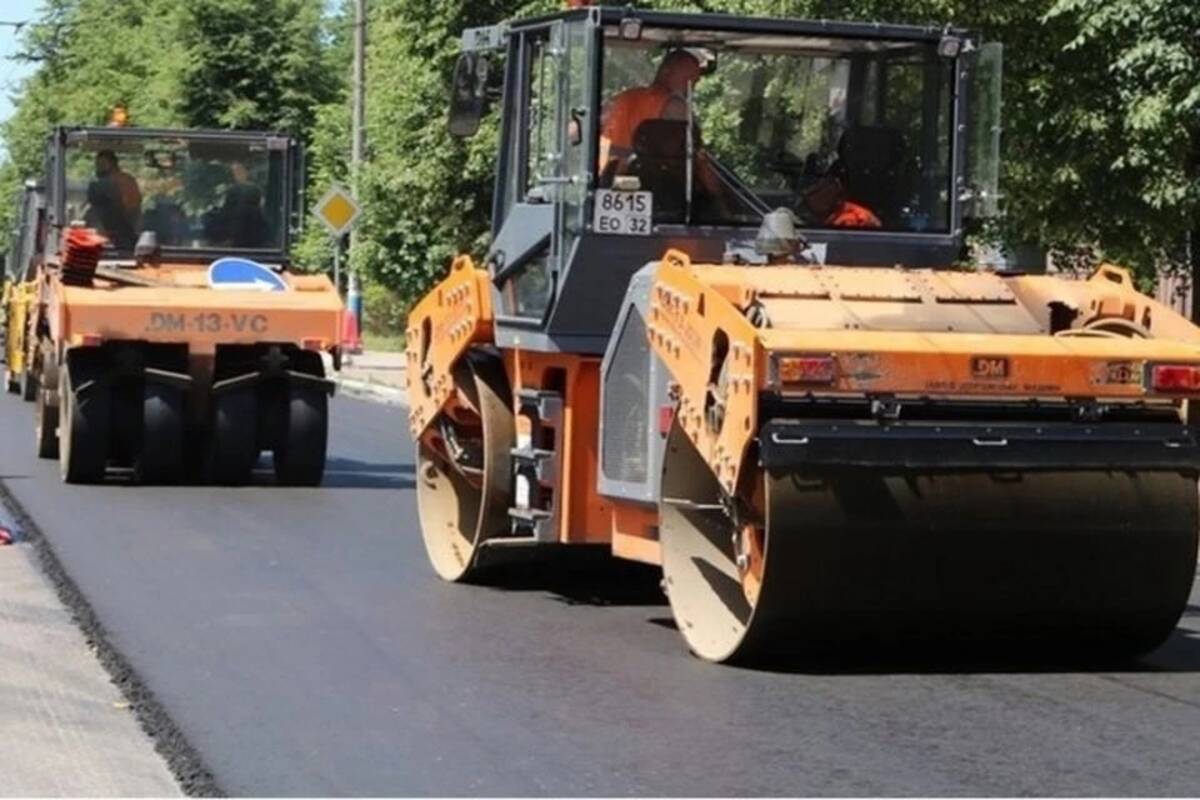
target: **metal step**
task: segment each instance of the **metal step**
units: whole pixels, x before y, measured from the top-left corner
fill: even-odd
[[[556,541],[556,537],[553,523],[554,515],[552,511],[534,508],[526,509],[510,508],[508,513],[513,522],[514,530],[526,530],[530,532],[530,537],[512,537],[515,538],[527,538],[534,542],[543,543],[552,543]]]
[[[542,485],[549,486],[553,485],[557,470],[557,454],[553,451],[543,449],[514,447],[510,451],[510,455],[514,462],[512,472],[517,473],[521,467],[528,465],[532,466],[537,479]]]

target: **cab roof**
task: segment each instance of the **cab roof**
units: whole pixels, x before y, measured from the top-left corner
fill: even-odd
[[[733,14],[662,11],[610,6],[592,6],[564,10],[551,14],[511,20],[508,24],[513,29],[535,26],[549,21],[581,19],[598,13],[600,24],[615,25],[624,19],[635,18],[645,25],[658,28],[701,29],[759,34],[770,33],[792,36],[804,36],[867,40],[898,40],[936,42],[945,36],[970,37],[971,31],[950,26],[911,25],[871,22],[854,22],[737,15]]]

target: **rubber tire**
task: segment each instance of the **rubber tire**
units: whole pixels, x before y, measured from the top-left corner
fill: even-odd
[[[36,453],[39,458],[50,459],[57,459],[59,454],[58,430],[59,416],[59,408],[48,404],[49,390],[40,390],[35,405],[35,431]]]
[[[249,483],[260,452],[257,442],[257,398],[254,388],[245,388],[223,393],[214,398],[211,429],[205,460],[205,476],[210,483],[229,486],[240,486]]]
[[[181,482],[185,474],[184,411],[184,393],[177,388],[154,382],[147,381],[144,385],[141,408],[141,434],[138,449],[134,455],[133,466],[135,479],[142,484],[172,485]]]
[[[28,365],[26,369],[18,378],[19,384],[19,392],[23,400],[27,402],[33,402],[37,399],[40,389],[40,382],[31,365]]]
[[[277,483],[286,486],[318,486],[322,480],[326,461],[328,430],[328,396],[323,388],[307,385],[297,381],[289,386],[287,392],[287,418],[284,440],[274,449],[274,467]]]
[[[66,366],[60,370],[60,415],[59,452],[60,473],[64,482],[74,484],[98,483],[103,481],[107,467],[110,432],[111,392],[107,386],[93,387],[80,399],[70,387],[74,384],[81,384],[95,376],[95,370],[78,363],[74,368]],[[70,376],[72,372],[76,373],[74,381]]]

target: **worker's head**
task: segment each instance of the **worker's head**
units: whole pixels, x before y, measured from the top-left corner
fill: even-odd
[[[803,192],[803,201],[808,210],[818,219],[824,219],[834,213],[842,205],[846,198],[846,191],[843,179],[832,171],[812,182]]]
[[[104,176],[110,174],[118,168],[119,164],[118,158],[112,150],[103,150],[98,152],[95,158],[95,172],[97,176]]]
[[[702,56],[690,49],[677,49],[669,52],[665,55],[659,66],[654,83],[676,94],[683,94],[689,84],[694,83],[705,73],[705,66],[702,62]]]
[[[235,160],[230,163],[230,169],[231,175],[234,181],[239,184],[243,184],[249,182],[249,170],[243,162]]]

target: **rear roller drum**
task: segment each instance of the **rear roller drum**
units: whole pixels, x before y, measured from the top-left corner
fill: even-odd
[[[60,413],[59,438],[59,451],[60,473],[66,483],[98,483],[104,479],[108,460],[111,406],[110,389],[105,380],[103,368],[91,358],[79,357],[60,371],[59,391]]]
[[[239,486],[249,482],[260,452],[257,440],[257,400],[255,390],[251,387],[224,392],[214,398],[211,432],[206,459],[206,476],[209,482],[220,485]]]
[[[456,397],[453,408],[448,410],[419,444],[417,476],[419,513],[426,552],[435,570],[446,581],[466,581],[477,575],[480,548],[487,539],[508,533],[511,524],[508,516],[510,479],[509,454],[514,443],[514,422],[506,376],[500,361],[485,357],[463,359],[454,370]]]
[[[1017,644],[1037,654],[1127,656],[1153,649],[1171,633],[1186,604],[1196,565],[1198,501],[1195,477],[1169,472],[1067,472],[903,474],[857,469],[828,470],[820,474],[754,473],[737,507],[725,499],[708,466],[678,426],[671,433],[664,462],[660,527],[665,585],[678,626],[693,651],[707,660],[729,661],[919,641],[1004,651]]]
[[[142,424],[140,440],[133,463],[135,477],[141,484],[175,484],[181,481],[185,473],[184,448],[184,393],[177,388],[154,382],[145,382],[141,407]]]

